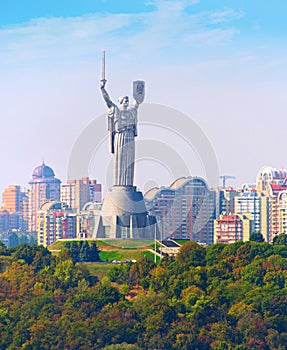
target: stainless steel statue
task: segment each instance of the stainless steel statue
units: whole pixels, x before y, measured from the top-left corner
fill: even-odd
[[[110,152],[114,154],[114,186],[133,186],[134,176],[135,148],[135,138],[137,135],[137,115],[139,106],[144,100],[145,85],[143,81],[137,81],[133,82],[133,93],[134,101],[133,106],[129,107],[129,96],[122,96],[118,98],[119,107],[111,100],[105,88],[106,83],[104,67],[105,67],[105,57],[103,51],[102,74],[102,78],[100,81],[100,86],[103,97],[109,109],[108,112],[108,129],[110,133]]]
[[[102,74],[100,82],[100,86],[103,97],[108,107],[108,128],[110,135],[110,151],[113,155],[114,159],[114,176],[113,185],[107,192],[104,199],[95,232],[97,238],[146,239],[151,239],[159,235],[155,216],[149,215],[147,210],[142,192],[134,185],[135,142],[135,138],[137,135],[137,117],[139,105],[143,102],[145,91],[145,84],[142,80],[133,82],[133,97],[135,101],[132,106],[129,106],[129,98],[125,96],[118,99],[120,105],[116,105],[111,99],[105,88],[106,84],[105,73],[105,52],[103,52],[102,63]]]

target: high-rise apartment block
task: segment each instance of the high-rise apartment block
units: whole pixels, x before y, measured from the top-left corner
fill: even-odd
[[[60,201],[60,187],[61,181],[55,177],[54,171],[48,166],[43,163],[43,164],[35,168],[32,175],[32,179],[29,183],[29,187],[28,196],[29,200],[28,215],[28,227],[29,231],[37,231],[37,212],[40,208],[43,203],[47,201]]]
[[[269,219],[268,202],[268,198],[262,193],[260,194],[255,191],[247,192],[243,191],[240,196],[235,197],[234,213],[244,215],[250,216],[252,222],[251,233],[261,233],[265,241],[269,241]]]
[[[240,191],[236,189],[229,187],[225,188],[219,188],[215,189],[216,193],[216,217],[218,218],[220,214],[224,214],[227,215],[231,213],[234,213],[234,203],[235,197],[239,196],[240,195]]]
[[[1,210],[0,211],[0,233],[7,232],[9,231],[9,216],[10,216],[8,211],[4,209],[3,209]]]
[[[21,187],[18,185],[11,185],[3,191],[2,196],[2,205],[1,209],[8,212],[8,224],[7,231],[19,230],[20,231],[27,231],[27,194],[21,191]]]
[[[220,215],[219,219],[214,220],[214,243],[233,243],[240,240],[248,241],[250,236],[252,223],[251,219],[245,215],[235,215],[230,214],[228,215]]]
[[[282,204],[284,207],[282,200],[283,196],[282,195],[287,189],[287,175],[286,170],[282,169],[278,169],[265,166],[261,168],[257,177],[257,192],[262,195],[266,197],[266,208],[267,216],[266,229],[268,233],[268,240],[271,244],[275,236],[281,233],[283,226],[282,222],[287,219],[287,215],[282,208]]]
[[[101,190],[102,192],[101,184],[98,184],[96,180],[89,179],[88,177],[86,177],[76,180],[68,180],[66,184],[61,184],[61,201],[67,204],[70,208],[77,209],[78,212],[83,208],[86,203],[91,202],[101,202]]]
[[[282,233],[287,234],[287,189],[286,191],[282,191],[278,196],[278,201],[277,205],[278,209],[278,218],[279,226],[278,224],[279,230],[279,232]]]
[[[169,187],[155,188],[146,193],[145,198],[146,206],[151,215],[155,215],[163,238],[170,237],[177,239],[189,239],[199,243],[208,244],[213,244],[213,223],[215,218],[216,208],[216,195],[215,191],[210,191],[204,179],[197,177],[184,177],[177,180]]]
[[[77,230],[77,214],[72,211],[66,204],[58,201],[50,201],[44,203],[37,212],[37,234],[38,244],[42,245],[46,247],[60,239],[69,239],[76,238]]]
[[[7,188],[6,188],[2,194],[2,204],[5,209],[10,213],[18,212],[22,209],[21,206],[21,190],[19,185],[12,185]]]

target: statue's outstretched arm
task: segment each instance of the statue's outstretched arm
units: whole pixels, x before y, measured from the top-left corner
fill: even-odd
[[[100,86],[102,94],[103,97],[108,107],[111,108],[111,107],[115,105],[114,104],[110,98],[108,93],[105,89],[106,80],[101,80],[100,82]]]

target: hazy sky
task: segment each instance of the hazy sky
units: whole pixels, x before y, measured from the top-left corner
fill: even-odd
[[[269,1],[255,0],[204,0],[200,1],[138,0],[51,0],[47,1],[29,0],[8,0],[0,4],[0,74],[1,156],[0,191],[12,183],[27,186],[33,170],[44,159],[46,164],[51,166],[62,181],[66,181],[70,154],[76,141],[93,120],[106,111],[99,89],[101,50],[106,49],[107,88],[114,100],[121,94],[131,94],[131,82],[136,79],[146,80],[146,102],[170,106],[190,116],[200,127],[210,141],[217,156],[220,173],[237,176],[229,184],[240,185],[245,182],[253,182],[261,166],[287,167],[285,145],[287,133],[287,24],[286,20],[287,2],[280,0]],[[139,165],[136,175],[136,182],[143,190],[148,188],[147,184],[169,185],[173,177],[158,164],[147,161]],[[110,159],[107,147],[102,147],[102,161],[92,160],[87,174],[104,183],[105,158]],[[205,175],[198,162],[194,160],[193,175]],[[162,137],[162,143],[169,143],[168,138],[150,131],[152,138]],[[180,141],[170,146],[181,155]],[[148,137],[149,128],[145,128],[138,138]],[[188,156],[188,150],[182,150],[182,155]],[[190,149],[190,160],[194,157]]]

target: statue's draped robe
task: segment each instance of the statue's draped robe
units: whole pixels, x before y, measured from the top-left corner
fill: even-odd
[[[135,106],[126,110],[121,110],[114,104],[109,110],[109,129],[111,136],[111,151],[114,155],[114,185],[123,186],[133,186],[134,174],[135,148],[135,136],[137,136],[137,113],[138,105],[136,104]]]

